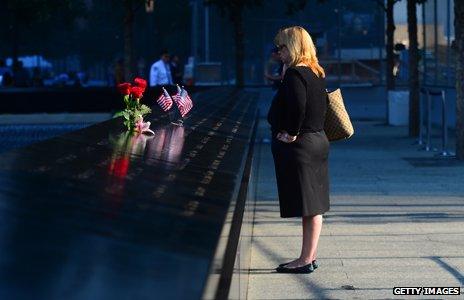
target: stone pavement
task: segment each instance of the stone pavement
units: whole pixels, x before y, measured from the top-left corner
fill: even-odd
[[[407,137],[407,127],[392,127],[383,125],[381,121],[359,121],[355,123],[356,134],[351,140],[332,143],[330,152],[331,210],[325,215],[318,253],[318,260],[321,266],[313,274],[276,274],[274,268],[280,263],[294,259],[299,255],[301,239],[301,218],[280,219],[273,162],[269,143],[258,143],[256,149],[256,166],[258,177],[249,287],[248,294],[249,299],[381,299],[398,297],[408,299],[427,298],[427,296],[393,296],[392,287],[429,286],[460,286],[463,294],[464,277],[464,163],[449,159],[436,159],[431,152],[418,151],[413,139]],[[268,126],[265,119],[261,119],[258,134],[258,139],[268,136]],[[436,296],[431,298],[454,299],[463,299],[459,296]]]

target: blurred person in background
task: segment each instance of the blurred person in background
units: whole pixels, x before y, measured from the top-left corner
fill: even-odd
[[[12,83],[12,73],[9,67],[6,66],[5,60],[1,59],[0,60],[0,86],[10,86]]]
[[[80,85],[83,86],[88,84],[88,79],[89,81],[88,74],[84,71],[78,71],[76,74],[77,80],[79,80]]]
[[[174,85],[175,84],[176,84],[182,85],[183,83],[183,79],[182,81],[183,75],[183,73],[181,68],[180,61],[179,57],[176,55],[174,55],[171,60],[170,64],[172,75]]]
[[[278,48],[274,47],[271,52],[270,58],[266,64],[265,69],[264,75],[267,82],[271,84],[271,86],[275,91],[279,88],[282,78],[283,64],[278,52]]]
[[[83,86],[82,85],[81,79],[78,75],[78,72],[74,71],[70,71],[72,72],[69,72],[69,79],[72,83],[72,86],[75,87],[79,88]]]
[[[35,67],[33,68],[32,77],[32,85],[35,87],[40,87],[44,86],[43,80],[41,72],[41,70],[39,67]]]
[[[170,56],[168,50],[163,50],[160,55],[160,59],[153,64],[150,69],[150,76],[149,81],[151,87],[157,86],[168,85],[172,85],[173,83],[172,75],[170,67]]]
[[[394,48],[396,53],[398,53],[399,54],[395,54],[395,65],[394,72],[396,71],[397,72],[393,74],[404,82],[407,82],[409,78],[409,52],[404,43],[397,43]]]
[[[29,87],[31,84],[31,78],[29,73],[23,66],[23,62],[18,60],[14,62],[13,67],[13,74],[14,86],[17,87]]]
[[[56,76],[55,76],[53,85],[59,87],[65,87],[68,83],[69,79],[70,81],[70,75],[69,77],[68,73],[62,72],[64,73],[61,73]]]

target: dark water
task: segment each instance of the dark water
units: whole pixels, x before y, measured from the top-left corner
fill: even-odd
[[[21,147],[57,136],[92,125],[92,123],[79,123],[75,124],[37,124],[15,125],[0,125],[0,153],[13,149]]]

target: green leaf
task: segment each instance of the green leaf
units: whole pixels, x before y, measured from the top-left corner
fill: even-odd
[[[126,110],[122,112],[122,114],[126,120],[129,120],[130,118],[131,113],[128,111]]]
[[[125,127],[126,125],[127,130],[132,130],[133,128],[133,122],[129,120],[125,120],[124,123]]]
[[[150,113],[151,113],[151,109],[147,106],[145,105],[141,105],[140,109],[140,113],[143,115]]]
[[[119,111],[115,113],[112,118],[117,118],[123,116],[124,111]]]
[[[126,95],[122,98],[124,99],[124,104],[125,102],[126,108],[129,104],[129,95]]]

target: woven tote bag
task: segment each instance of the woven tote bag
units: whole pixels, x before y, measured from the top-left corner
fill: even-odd
[[[327,90],[327,110],[326,117],[324,125],[324,130],[329,141],[334,141],[338,140],[347,139],[351,137],[354,133],[354,129],[351,122],[348,114],[345,107],[340,89],[337,89],[329,93]]]

